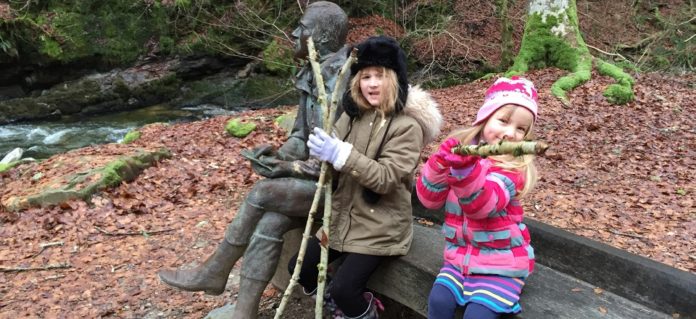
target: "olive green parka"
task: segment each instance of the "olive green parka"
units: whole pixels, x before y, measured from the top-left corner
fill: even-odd
[[[384,118],[375,111],[364,112],[353,118],[344,113],[335,124],[335,136],[353,145],[350,155],[340,170],[333,175],[338,181],[333,189],[329,244],[331,248],[339,251],[384,256],[403,255],[408,252],[412,238],[412,219],[411,192],[414,181],[415,170],[418,165],[423,147],[433,141],[440,131],[442,120],[437,104],[428,93],[414,85],[409,89],[407,101],[402,113],[388,115]],[[376,204],[366,201],[363,194],[365,187],[380,196]]]

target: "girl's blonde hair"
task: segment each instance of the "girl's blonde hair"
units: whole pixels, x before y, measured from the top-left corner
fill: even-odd
[[[396,107],[396,102],[398,98],[399,88],[397,76],[394,70],[384,67],[377,66],[376,68],[380,69],[383,75],[382,84],[382,100],[378,106],[374,107],[366,100],[362,94],[360,87],[360,79],[364,69],[359,70],[351,80],[350,84],[351,96],[361,111],[365,111],[375,108],[380,113],[383,118],[394,111]]]
[[[535,187],[538,177],[534,161],[535,155],[525,155],[517,157],[510,155],[500,155],[498,156],[489,156],[494,160],[494,165],[503,169],[511,171],[519,171],[525,174],[525,184],[522,190],[516,195],[517,199],[525,196]],[[492,116],[490,116],[487,120],[474,126],[453,131],[448,137],[453,137],[459,140],[463,145],[467,145],[478,142],[483,129]],[[527,130],[523,139],[528,140],[533,139],[533,122]],[[508,113],[512,113],[516,107],[522,107],[520,106],[506,108]]]

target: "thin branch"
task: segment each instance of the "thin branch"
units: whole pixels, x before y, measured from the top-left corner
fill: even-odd
[[[626,61],[630,61],[629,60],[620,54],[616,53],[611,53],[600,49],[591,45],[587,44],[586,45],[586,46],[602,53],[606,55],[613,56],[617,56]]]
[[[289,283],[285,290],[280,304],[275,313],[275,319],[280,319],[286,306],[290,296],[299,279],[299,274],[304,258],[310,233],[321,196],[321,191],[326,189],[326,180],[332,177],[326,175],[330,164],[324,161],[321,166],[320,174],[316,189],[304,231],[294,270]],[[335,107],[329,110],[326,101],[326,93],[314,44],[313,40],[310,36],[307,41],[309,56],[309,62],[312,67],[319,95],[318,99],[325,117],[324,124],[324,128],[332,128],[331,120],[335,111]],[[352,51],[351,58],[349,58],[341,69],[342,74],[355,60],[356,51]],[[323,293],[317,289],[317,304],[323,301]],[[335,88],[341,87],[343,76],[336,81]],[[330,204],[325,210],[325,214],[330,214]],[[321,310],[314,314],[321,317]],[[334,99],[332,99],[332,105],[338,102]],[[338,94],[334,88],[334,95]]]
[[[42,267],[0,267],[0,272],[18,272],[35,271],[39,271],[59,269],[63,269],[72,268],[72,265],[71,265],[67,263],[65,264],[50,264],[46,266]]]
[[[634,238],[641,239],[645,239],[645,237],[643,236],[634,234],[626,233],[621,232],[609,229],[608,231],[613,234],[622,236]]]
[[[143,230],[138,232],[125,232],[117,233],[109,232],[100,228],[96,226],[94,227],[100,232],[108,236],[136,236],[140,235],[145,236],[162,233],[169,232],[176,230],[177,229],[168,229],[151,231],[147,231]]]
[[[280,304],[275,313],[275,319],[280,319],[286,306],[290,296],[299,279],[300,268],[303,262],[310,233],[321,195],[325,183],[328,167],[327,162],[322,162],[319,178],[308,217],[303,234],[303,237],[293,273],[284,293]],[[314,75],[317,89],[319,94],[318,98],[323,112],[327,112],[326,95],[323,79],[320,72],[317,55],[312,37],[307,38],[307,44],[309,55],[309,61],[314,71]]]
[[[326,283],[326,274],[328,267],[328,258],[329,250],[328,245],[330,238],[330,233],[329,226],[331,221],[332,209],[332,177],[330,174],[325,182],[328,187],[325,187],[325,197],[321,245],[321,250],[320,263],[317,267],[319,272],[318,276],[318,280],[315,310],[315,319],[322,319],[322,314],[324,302],[324,294]],[[334,118],[340,93],[345,80],[345,75],[350,69],[351,65],[355,62],[357,55],[357,49],[354,48],[338,74],[338,77],[332,92],[331,104],[330,111],[325,114],[324,123],[324,131],[330,131],[333,125],[332,120]]]
[[[48,276],[44,278],[44,281],[53,280],[63,278],[65,277],[65,275],[57,274],[59,275],[54,275]]]
[[[64,242],[63,241],[59,241],[57,242],[41,243],[40,246],[40,251],[32,255],[25,257],[26,259],[31,258],[33,258],[41,254],[47,248],[57,246],[63,246],[64,244]]]
[[[507,154],[518,156],[529,154],[543,155],[549,147],[546,143],[541,141],[535,142],[530,141],[514,142],[501,141],[500,143],[494,144],[464,145],[452,148],[452,153],[463,155],[476,155],[484,157]]]

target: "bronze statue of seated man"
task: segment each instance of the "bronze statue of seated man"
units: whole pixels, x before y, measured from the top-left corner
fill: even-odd
[[[219,295],[224,291],[230,271],[239,258],[243,256],[239,293],[231,318],[246,319],[257,318],[258,306],[262,293],[274,274],[282,249],[282,237],[287,231],[304,225],[316,190],[319,163],[309,159],[306,143],[310,131],[316,126],[322,127],[323,115],[319,102],[311,65],[307,62],[297,75],[296,87],[301,95],[296,119],[291,134],[284,144],[277,150],[270,146],[261,146],[242,154],[251,161],[254,170],[265,178],[257,182],[241,204],[234,219],[228,226],[224,238],[215,251],[202,265],[192,269],[165,269],[158,272],[159,278],[168,285],[187,291],[204,291],[209,294]],[[308,56],[306,40],[311,36],[320,57],[321,71],[329,98],[331,95],[339,72],[345,61],[348,48],[344,47],[348,25],[347,15],[339,6],[330,2],[321,1],[312,3],[307,7],[298,27],[291,33],[295,40],[295,58],[305,60]]]

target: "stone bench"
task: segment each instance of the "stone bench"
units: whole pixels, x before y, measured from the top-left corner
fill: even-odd
[[[514,318],[526,319],[591,318],[615,319],[624,318],[671,318],[675,317],[696,319],[696,275],[593,241],[533,220],[527,220],[536,254],[537,261],[535,271],[529,278],[523,292],[522,301],[523,312]],[[379,268],[368,284],[369,288],[405,306],[426,317],[428,295],[434,280],[442,264],[442,250],[444,243],[439,227],[428,227],[415,223],[414,228],[414,240],[409,254],[389,262]],[[289,278],[286,268],[288,259],[297,251],[301,234],[298,229],[286,235],[286,246],[273,284],[284,289]],[[442,212],[430,212],[415,203],[414,214],[441,223]]]

